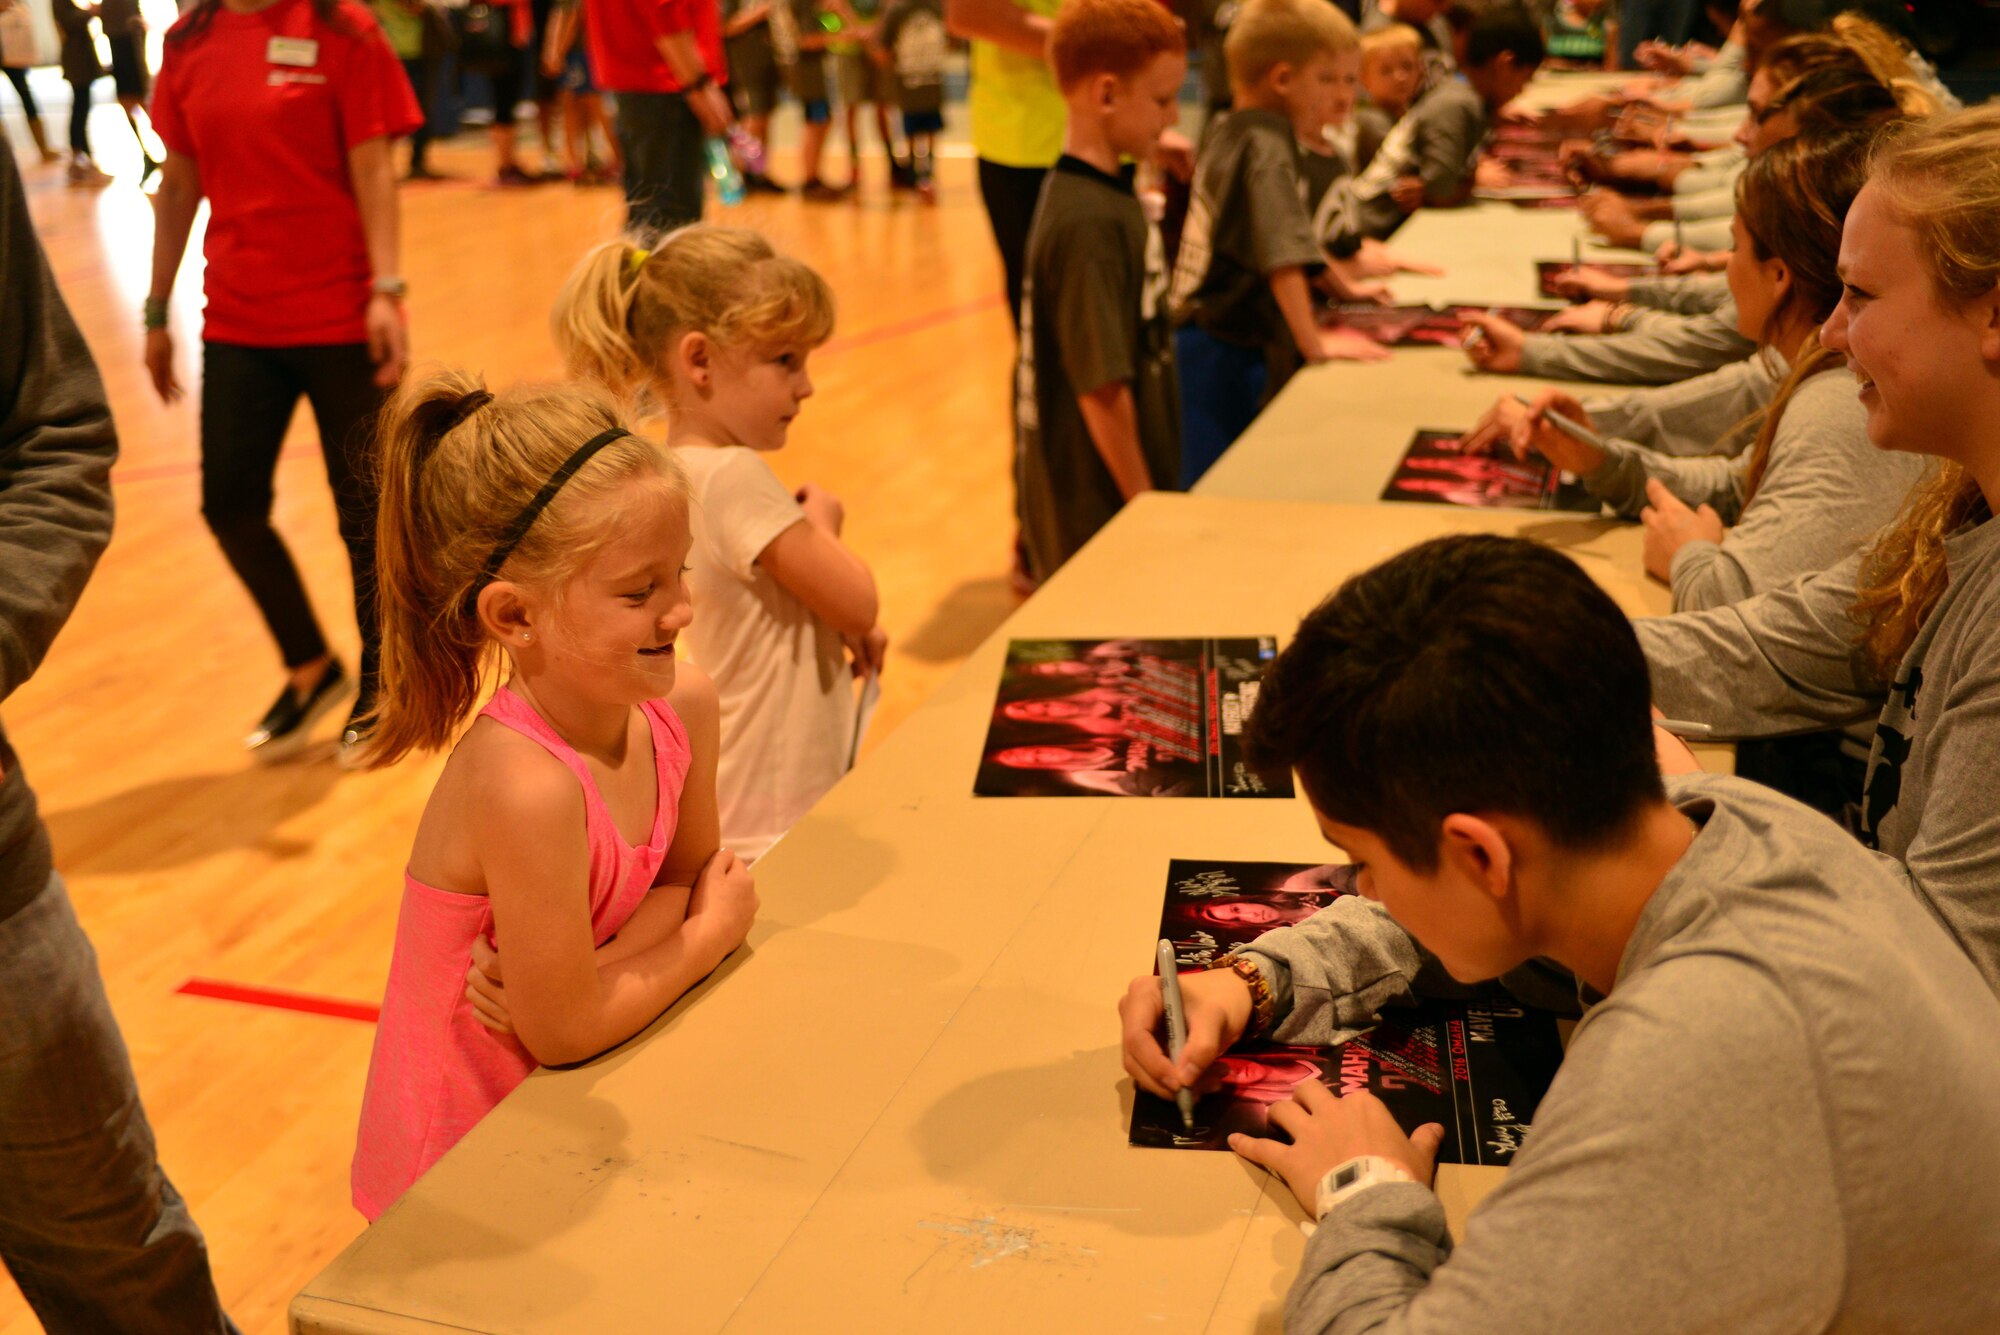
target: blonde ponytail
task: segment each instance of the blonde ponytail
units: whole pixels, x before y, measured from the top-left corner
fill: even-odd
[[[666,370],[673,345],[689,333],[701,333],[722,347],[817,347],[831,336],[835,319],[834,297],[824,278],[803,262],[780,255],[755,231],[698,224],[667,234],[649,246],[630,238],[596,247],[585,257],[559,296],[552,318],[554,337],[571,375],[598,382],[628,402],[652,394],[672,408],[676,390]]]
[[[599,384],[628,399],[644,388],[651,378],[649,361],[642,360],[631,336],[633,306],[648,251],[623,238],[593,247],[583,258],[559,295],[552,314],[553,334],[571,376]]]
[[[380,434],[377,573],[382,635],[381,684],[362,761],[372,768],[448,744],[483,695],[501,657],[468,603],[487,562],[512,523],[580,444],[622,423],[615,405],[601,390],[585,387],[531,387],[493,395],[469,372],[444,371],[425,379],[409,378],[383,412]],[[512,582],[557,588],[620,531],[618,506],[629,481],[647,479],[685,500],[686,481],[665,450],[644,439],[627,436],[602,447],[567,482],[522,536],[500,570]]]

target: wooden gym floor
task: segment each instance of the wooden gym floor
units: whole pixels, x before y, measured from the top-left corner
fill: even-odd
[[[121,437],[115,539],[41,673],[5,704],[5,723],[38,792],[70,892],[96,948],[167,1169],[207,1234],[222,1298],[246,1333],[281,1332],[289,1297],[362,1227],[348,1202],[347,1171],[373,1026],[364,1020],[178,992],[189,981],[291,992],[372,1007],[383,990],[408,843],[437,768],[433,759],[366,776],[344,773],[330,759],[338,718],[321,722],[322,747],[301,762],[253,765],[239,745],[281,684],[277,653],[199,517],[197,403],[160,406],[144,378],[139,310],[148,283],[152,219],[114,106],[92,120],[102,159],[121,179],[100,193],[66,189],[59,169],[24,165],[34,218],[65,296],[87,336],[109,390]],[[892,643],[875,737],[893,728],[1015,605],[1007,587],[1010,327],[969,157],[945,156],[936,208],[887,194],[879,153],[868,161],[860,202],[826,207],[763,197],[710,217],[754,226],[821,269],[842,299],[836,340],[812,359],[817,392],[773,466],[788,483],[816,480],[846,500],[848,540],[874,565]],[[495,386],[558,375],[546,315],[569,266],[587,245],[615,235],[623,213],[616,191],[556,185],[506,192],[478,185],[492,163],[481,138],[467,133],[435,154],[460,180],[404,189],[404,260],[416,362],[479,368]],[[279,468],[277,515],[337,650],[354,661],[350,593],[309,413],[300,412]],[[199,241],[179,281],[173,315],[184,385],[198,373]],[[14,1287],[0,1274],[0,1335],[37,1329]],[[21,153],[27,136],[11,114],[5,128]],[[842,176],[845,153],[829,153],[830,176]]]

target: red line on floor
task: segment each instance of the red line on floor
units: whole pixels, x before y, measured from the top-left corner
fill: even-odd
[[[379,1019],[380,1009],[377,1005],[276,989],[192,977],[175,989],[178,994],[372,1023]]]
[[[998,293],[969,302],[940,309],[907,319],[860,332],[850,337],[833,339],[818,351],[822,356],[880,343],[938,326],[993,308],[1005,309],[1005,299]]]

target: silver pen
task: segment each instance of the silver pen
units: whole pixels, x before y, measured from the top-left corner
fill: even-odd
[[[1183,1056],[1187,1042],[1187,1020],[1182,990],[1179,983],[1179,967],[1174,946],[1170,940],[1160,939],[1157,949],[1157,960],[1164,1008],[1168,1025],[1170,1059],[1178,1066]],[[1195,1098],[1193,1090],[1184,1086],[1176,1092],[1176,1101],[1185,1129],[1193,1131]]]
[[[1556,412],[1546,411],[1541,414],[1541,419],[1575,440],[1603,452],[1609,452],[1605,439],[1583,424]],[[1533,407],[1524,396],[1516,394],[1514,399],[1525,406]]]
[[[1694,721],[1671,719],[1659,719],[1654,722],[1660,729],[1674,736],[1686,739],[1706,739],[1713,735],[1714,729],[1712,725]]]

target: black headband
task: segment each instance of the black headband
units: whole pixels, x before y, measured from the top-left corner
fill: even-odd
[[[464,599],[464,611],[469,616],[475,614],[478,594],[496,578],[499,570],[541,513],[571,477],[601,449],[614,441],[630,435],[624,428],[613,427],[598,434],[574,451],[508,526]]]

